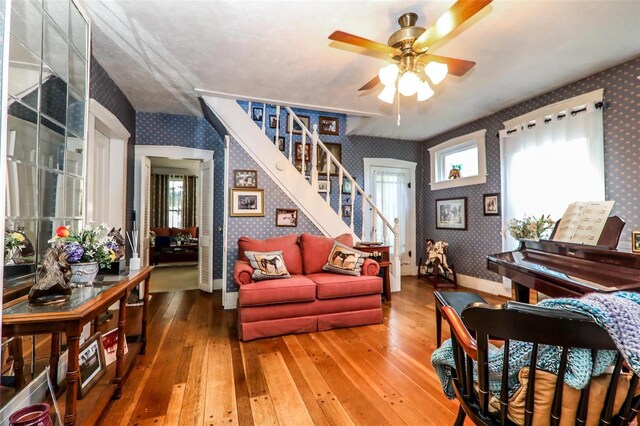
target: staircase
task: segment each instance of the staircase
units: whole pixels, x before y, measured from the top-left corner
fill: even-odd
[[[365,230],[365,223],[382,225],[382,236],[385,244],[392,246],[391,263],[391,291],[400,291],[399,225],[397,217],[392,224],[382,213],[369,196],[319,138],[317,125],[313,124],[313,129],[308,129],[289,106],[276,105],[276,118],[278,122],[275,129],[275,140],[284,135],[288,142],[288,149],[282,153],[266,134],[268,113],[266,104],[254,104],[248,102],[246,111],[235,99],[212,96],[202,93],[204,103],[222,123],[231,137],[243,147],[270,177],[314,224],[325,236],[334,237],[344,233],[351,233],[354,237],[354,241],[371,241],[379,234],[375,228]],[[330,180],[331,170],[337,171],[338,193],[338,202],[332,204],[329,190],[323,196],[318,192],[319,176],[317,157],[319,153],[322,158],[326,159],[326,181]],[[345,204],[350,215],[343,220],[343,198],[342,193],[344,181],[351,183],[351,193],[347,194],[349,202]],[[287,113],[291,123],[287,127],[288,133],[280,135],[280,119],[283,112]],[[262,106],[262,121],[258,126],[251,116],[252,109]],[[293,149],[296,142],[301,143],[301,149],[297,156]],[[358,195],[361,202],[361,209],[357,212],[355,201]],[[294,140],[294,126],[300,135],[300,140]],[[303,153],[308,153],[309,158],[305,155],[305,161],[300,161]],[[370,216],[365,220],[365,214]]]

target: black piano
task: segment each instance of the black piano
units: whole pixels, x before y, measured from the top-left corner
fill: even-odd
[[[619,239],[624,223],[620,218],[614,216],[609,218],[597,246],[546,240],[527,240],[521,241],[520,247],[514,251],[487,256],[487,268],[492,271],[507,278],[511,279],[517,301],[529,303],[529,288],[552,297],[577,297],[591,292],[640,291],[640,255],[616,250]]]

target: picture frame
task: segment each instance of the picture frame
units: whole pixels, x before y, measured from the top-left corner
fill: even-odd
[[[78,399],[83,399],[94,385],[99,381],[106,372],[106,366],[102,341],[101,333],[97,332],[91,336],[80,346],[78,358],[79,366],[78,389]]]
[[[501,214],[500,193],[490,193],[488,194],[483,194],[483,212],[484,216],[500,216]]]
[[[285,150],[285,137],[283,136],[278,136],[276,142],[276,137],[274,134],[273,139],[274,143],[278,148],[280,151],[284,152]]]
[[[318,179],[318,193],[330,193],[331,191],[331,181],[326,179],[322,180]]]
[[[349,204],[345,205],[342,205],[342,217],[351,217],[352,208],[353,207]]]
[[[631,242],[632,250],[633,253],[640,253],[640,231],[633,231],[632,234]]]
[[[230,217],[264,217],[264,189],[259,189],[232,188],[230,191]]]
[[[299,213],[298,209],[293,209],[277,208],[275,216],[276,220],[275,227],[297,227],[298,219],[298,213]]]
[[[293,120],[293,116],[291,114],[287,114],[287,125],[286,132],[295,134],[300,135],[302,134],[302,128],[297,121]],[[298,119],[302,122],[307,129],[310,129],[310,117],[305,115],[297,115]]]
[[[278,120],[276,115],[269,115],[269,127],[273,129],[277,128]]]
[[[319,133],[326,135],[339,135],[339,117],[321,116],[319,118]]]
[[[328,165],[327,163],[328,157],[324,149],[318,147],[317,160],[318,161],[317,165],[318,175],[327,175],[327,169]],[[338,143],[324,143],[325,146],[338,161],[338,162],[342,163],[342,145]],[[333,162],[331,162],[331,166],[330,173],[331,176],[338,176],[338,170],[336,164]]]
[[[467,197],[461,197],[457,198],[436,199],[436,229],[467,230]]]
[[[116,361],[117,357],[116,350],[117,352],[118,336],[118,329],[116,328],[102,335],[102,342],[104,353],[105,363],[106,367]],[[124,354],[128,354],[128,347],[125,335],[124,344]]]
[[[252,107],[252,120],[255,121],[262,121],[263,119],[263,114],[264,112],[262,107],[254,107],[256,106]]]
[[[294,149],[295,147],[295,161],[297,162],[301,162],[302,160],[302,143],[300,142],[295,142]],[[305,158],[304,162],[309,163],[311,160],[311,144],[309,143],[305,143],[304,154]]]
[[[258,178],[257,174],[257,170],[234,170],[234,187],[239,188],[257,188]]]
[[[352,192],[352,187],[351,180],[345,176],[343,176],[342,187],[342,194],[346,194],[350,195]],[[353,177],[353,181],[355,182],[355,177]]]

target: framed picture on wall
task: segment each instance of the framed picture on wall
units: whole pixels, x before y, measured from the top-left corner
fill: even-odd
[[[234,170],[234,187],[239,188],[257,188],[257,170]]]
[[[500,207],[500,193],[494,193],[490,194],[483,194],[483,210],[484,216],[498,216],[501,214]]]
[[[332,181],[324,179],[326,180],[318,180],[318,192],[321,193],[329,193],[330,191],[331,182]]]
[[[302,134],[302,128],[298,122],[294,120],[292,115],[288,113],[287,118],[287,130],[286,128],[287,133]],[[310,117],[302,115],[297,115],[298,118],[307,129],[310,129]]]
[[[319,116],[319,130],[320,134],[331,135],[339,135],[339,121],[338,117]]]
[[[230,216],[235,217],[264,217],[264,189],[246,189],[232,188],[230,191],[230,210]]]
[[[276,211],[276,227],[297,227],[298,215],[298,209],[285,209],[278,208]]]
[[[640,253],[640,231],[633,231],[632,234],[632,251],[635,253]]]
[[[276,128],[278,123],[277,116],[275,115],[269,115],[269,124],[270,128]]]
[[[329,165],[328,157],[326,151],[319,146],[317,155],[318,161],[318,175],[326,175]],[[324,143],[329,152],[336,158],[338,162],[342,163],[341,144],[333,143]],[[338,175],[338,170],[336,165],[332,160],[331,163],[330,175],[334,176]]]
[[[351,194],[353,188],[352,187],[352,181],[348,178],[345,176],[343,176],[342,187],[342,194]],[[354,183],[355,181],[355,177],[353,177]]]
[[[252,107],[252,117],[253,121],[262,121],[263,119],[263,108],[261,107]]]
[[[438,199],[436,201],[436,228],[438,229],[467,230],[467,197],[462,197],[460,198]]]
[[[348,205],[342,205],[342,216],[345,217],[351,217],[352,207],[350,204]]]
[[[285,150],[285,137],[283,136],[278,136],[276,141],[276,137],[274,134],[273,140],[274,138],[274,142],[280,151],[284,152]]]

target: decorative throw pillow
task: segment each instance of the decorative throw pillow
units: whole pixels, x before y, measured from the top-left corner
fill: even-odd
[[[257,281],[261,280],[287,278],[291,277],[284,262],[282,251],[262,252],[245,251],[245,255],[248,259],[251,266],[254,270],[252,277]]]
[[[361,274],[361,268],[364,261],[369,255],[369,254],[354,249],[338,241],[334,241],[333,246],[323,270],[330,272],[347,275],[360,276]]]

